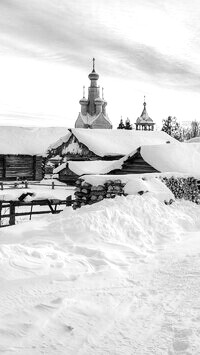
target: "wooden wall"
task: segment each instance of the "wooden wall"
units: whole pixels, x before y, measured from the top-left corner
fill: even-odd
[[[150,173],[159,172],[155,169],[145,161],[142,157],[140,153],[140,148],[139,148],[136,154],[126,160],[122,166],[122,169],[117,169],[110,172],[108,173],[111,174],[117,175],[130,174],[137,174]]]
[[[59,172],[59,181],[67,183],[69,185],[74,185],[76,181],[79,177],[78,175],[77,175],[73,172],[67,167],[66,168]]]
[[[19,155],[0,155],[0,179],[3,180],[15,180],[17,177],[22,178],[29,180],[41,180],[43,177],[43,159],[41,156]]]

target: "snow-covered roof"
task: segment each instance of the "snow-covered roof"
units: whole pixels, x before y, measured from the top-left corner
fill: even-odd
[[[181,144],[152,145],[142,146],[141,149],[141,155],[145,161],[157,170],[161,172],[170,172],[189,173],[192,175],[200,175],[200,152],[198,152],[192,144],[181,143]]]
[[[68,164],[69,169],[78,175],[89,174],[106,174],[110,172],[110,171],[118,168],[119,164],[118,160],[112,161],[106,161],[99,160],[95,161],[69,161]]]
[[[49,145],[57,140],[67,132],[68,132],[67,128],[61,127],[27,127],[5,126],[0,126],[0,154],[13,154],[36,155],[45,155]]]
[[[113,156],[120,155],[126,155],[135,150],[142,145],[147,145],[164,144],[167,142],[179,144],[182,144],[176,140],[163,131],[147,131],[125,130],[115,129],[117,130],[109,129],[71,129],[73,135],[82,143],[88,147],[88,149],[95,153],[97,155],[102,157],[109,155]],[[66,143],[69,138],[66,137]]]
[[[186,142],[188,143],[200,143],[200,137],[193,137],[195,138],[191,138],[191,139]]]
[[[54,169],[53,173],[56,174],[58,173],[67,167],[76,174],[78,175],[89,174],[95,174],[93,175],[100,174],[106,174],[115,169],[120,169],[122,164],[121,159],[120,160],[108,161],[97,160],[95,161],[69,161],[60,165],[56,168]]]
[[[63,135],[64,131],[62,134],[62,136],[58,137],[56,141],[55,139],[53,142],[52,141],[48,148],[49,150],[58,148],[60,146],[64,143],[66,143],[69,139],[72,133],[68,130],[66,129],[65,135]]]
[[[78,118],[82,119],[83,123],[87,125],[91,125],[95,122],[94,121],[98,120],[101,116],[111,124],[111,122],[108,117],[109,116],[105,115],[101,112],[99,114],[91,116],[89,113],[86,113],[86,115],[83,115],[80,111]],[[103,101],[105,101],[99,98],[97,98]]]

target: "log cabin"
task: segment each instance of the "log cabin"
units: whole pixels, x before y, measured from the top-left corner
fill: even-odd
[[[62,159],[62,161],[82,160],[86,161],[103,160],[117,160],[132,152],[142,145],[163,144],[167,143],[167,142],[180,144],[179,142],[163,131],[143,131],[115,129],[116,130],[106,129],[78,129],[69,129],[68,133],[49,147],[49,151],[48,158],[59,155]]]
[[[35,180],[42,180],[44,173],[44,165],[49,144],[54,141],[67,132],[67,129],[62,127],[42,127],[38,128],[34,127],[14,127],[2,126],[0,130],[0,179],[4,181],[9,181],[18,179]]]
[[[169,144],[145,145],[138,148],[134,151],[118,160],[108,161],[104,160],[90,161],[69,161],[59,166],[54,172],[57,173],[57,178],[69,184],[74,184],[78,177],[85,175],[112,175],[110,176],[137,174],[168,173],[173,173],[178,174],[182,173],[190,175],[192,173],[199,178],[200,174],[200,166],[199,164],[200,154],[193,144],[182,143],[176,144]]]

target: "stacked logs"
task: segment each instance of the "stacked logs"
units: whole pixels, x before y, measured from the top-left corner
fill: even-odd
[[[76,181],[75,185],[76,185],[74,196],[75,194],[75,201],[72,206],[74,210],[75,209],[79,208],[85,205],[90,205],[94,203],[98,202],[106,198],[113,198],[117,196],[124,195],[124,189],[125,184],[122,183],[121,180],[108,180],[102,185],[93,186],[93,185],[84,181],[84,180],[80,178]]]
[[[172,176],[173,177],[161,177],[161,179],[172,192],[174,195],[176,199],[183,199],[187,200],[200,204],[200,181],[192,177],[185,178],[181,177],[176,177],[176,178]]]

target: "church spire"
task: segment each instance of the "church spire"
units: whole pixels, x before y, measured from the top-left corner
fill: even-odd
[[[93,72],[95,72],[95,58],[93,58]]]
[[[95,58],[93,58],[93,67],[92,72],[88,75],[90,76],[88,76],[91,81],[91,86],[97,86],[97,80],[99,79],[99,75],[96,73],[95,68]]]

